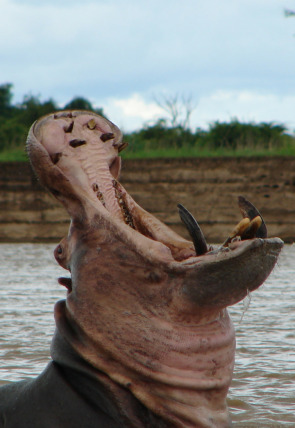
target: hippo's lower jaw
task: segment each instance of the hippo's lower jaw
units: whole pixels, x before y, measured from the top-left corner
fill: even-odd
[[[60,279],[60,283],[69,289],[66,305],[58,304],[56,310],[57,328],[77,353],[97,369],[108,375],[109,379],[127,389],[148,408],[172,426],[229,426],[225,399],[231,379],[234,359],[234,332],[225,308],[237,302],[261,285],[273,269],[283,244],[279,238],[267,239],[265,226],[256,209],[246,199],[240,198],[240,208],[245,218],[221,247],[214,250],[208,248],[195,220],[183,207],[179,207],[181,216],[193,239],[193,243],[182,238],[140,207],[136,203],[117,180],[121,165],[118,153],[124,146],[119,129],[112,123],[91,112],[71,111],[47,116],[33,124],[28,137],[28,150],[32,164],[42,183],[64,204],[72,219],[69,235],[63,239],[55,251],[56,260],[71,273],[71,279]]]

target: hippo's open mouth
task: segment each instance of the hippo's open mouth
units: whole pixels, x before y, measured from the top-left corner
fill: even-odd
[[[268,239],[265,224],[257,209],[243,197],[238,198],[243,218],[221,245],[214,248],[208,245],[196,220],[182,205],[178,206],[180,216],[191,237],[192,241],[183,238],[138,205],[118,181],[121,163],[118,153],[125,147],[120,130],[111,122],[91,112],[77,111],[65,111],[40,118],[30,129],[27,145],[31,162],[40,180],[65,207],[72,218],[68,236],[62,239],[55,251],[56,261],[71,273],[71,278],[60,278],[59,283],[68,289],[67,300],[56,303],[55,316],[59,334],[89,364],[112,382],[111,396],[118,396],[113,382],[132,394],[148,409],[165,420],[165,426],[177,427],[208,426],[222,427],[229,426],[225,399],[232,376],[234,360],[234,331],[225,308],[239,301],[262,284],[274,267],[283,244],[279,238]],[[125,412],[125,405],[138,414],[138,406],[120,393],[118,399]],[[60,351],[53,354],[59,362]],[[133,422],[130,426],[147,426]]]
[[[184,239],[139,206],[118,181],[122,161],[117,154],[126,147],[119,129],[111,122],[91,112],[79,111],[63,111],[42,118],[32,126],[28,139],[28,151],[33,166],[42,183],[64,204],[76,227],[79,223],[88,224],[94,221],[110,231],[113,239],[121,239],[147,260],[158,263],[180,273],[186,271],[190,277],[194,270],[204,269],[216,284],[220,283],[220,276],[224,276],[223,264],[227,269],[227,274],[235,283],[241,276],[252,290],[257,288],[269,274],[275,263],[283,243],[279,238],[267,239],[267,232],[265,224],[258,210],[242,196],[238,199],[243,218],[223,244],[215,249],[208,246],[196,220],[182,205],[178,206],[180,215],[190,234],[192,242]],[[69,260],[62,254],[55,254],[62,267],[69,268]],[[71,283],[62,283],[71,291]]]

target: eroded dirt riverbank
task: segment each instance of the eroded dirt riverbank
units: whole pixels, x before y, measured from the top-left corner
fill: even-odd
[[[168,159],[124,160],[121,181],[127,190],[141,206],[151,212],[182,235],[187,236],[178,215],[177,204],[181,203],[192,212],[201,226],[208,242],[222,242],[241,218],[237,202],[238,195],[243,195],[259,209],[264,218],[269,230],[269,236],[278,236],[287,242],[293,242],[295,238],[295,158],[217,158],[193,159]],[[61,205],[38,184],[28,163],[1,163],[0,168],[0,242],[56,242],[67,233],[69,222],[68,215]]]

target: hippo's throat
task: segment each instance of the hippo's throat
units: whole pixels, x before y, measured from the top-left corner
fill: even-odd
[[[171,325],[157,319],[139,320],[134,325],[127,316],[118,314],[112,321],[112,330],[105,324],[98,322],[94,319],[86,325],[84,318],[82,326],[79,322],[84,315],[76,313],[74,321],[63,302],[56,304],[55,313],[57,328],[62,337],[89,366],[99,381],[102,373],[106,374],[110,381],[121,386],[120,393],[125,401],[130,392],[148,409],[172,427],[227,427],[229,423],[226,396],[231,380],[234,362],[234,352],[235,344],[233,327],[226,311],[222,311],[216,319],[204,325],[193,328]],[[58,353],[53,348],[53,359],[58,362]],[[94,333],[95,328],[101,330]]]

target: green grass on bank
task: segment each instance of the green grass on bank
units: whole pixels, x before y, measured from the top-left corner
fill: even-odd
[[[4,150],[0,152],[0,162],[23,162],[28,160],[28,157],[24,149],[16,148],[14,149],[8,150]]]
[[[189,158],[196,157],[194,158],[231,157],[268,157],[266,156],[275,157],[286,156],[295,157],[295,147],[287,147],[279,149],[253,149],[243,148],[235,150],[222,148],[218,149],[193,148],[189,147],[188,148],[176,149],[154,149],[147,151],[141,150],[134,152],[128,152],[128,148],[122,155],[122,159],[138,159],[161,158]]]
[[[225,148],[211,149],[193,147],[173,148],[165,149],[163,148],[146,150],[128,151],[128,147],[122,154],[122,159],[134,159],[177,158],[190,158],[194,157],[198,158],[223,157],[273,157],[286,156],[295,157],[295,145],[293,146],[269,149],[260,148],[250,149],[251,148],[229,149]],[[5,150],[0,153],[0,162],[20,162],[27,161],[28,157],[24,149],[17,148],[10,150]]]

